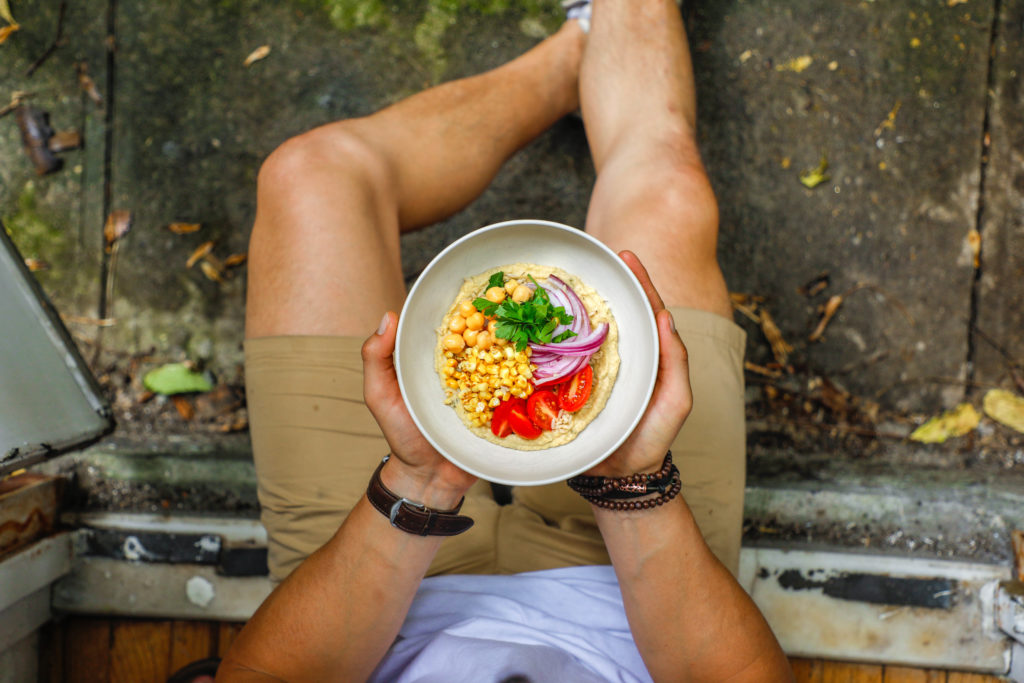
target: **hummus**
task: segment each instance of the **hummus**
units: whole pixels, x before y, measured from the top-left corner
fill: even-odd
[[[435,367],[445,392],[445,403],[451,405],[469,430],[475,435],[490,442],[513,449],[526,451],[552,448],[572,441],[604,408],[616,379],[620,363],[618,351],[618,328],[606,301],[591,287],[575,276],[555,267],[526,263],[516,263],[494,268],[465,280],[437,331],[437,342],[435,352]],[[484,296],[489,278],[498,271],[503,271],[507,280],[512,278],[526,285],[530,274],[543,287],[548,288],[547,277],[553,273],[572,288],[582,301],[590,317],[592,327],[604,322],[609,324],[608,334],[600,348],[589,360],[593,371],[593,385],[591,394],[582,408],[574,413],[559,411],[551,430],[545,430],[536,440],[525,439],[513,433],[503,438],[495,437],[490,428],[490,420],[481,425],[473,419],[477,416],[462,403],[462,388],[453,388],[445,367],[451,359],[442,346],[442,341],[449,333],[448,324],[457,315],[459,302]],[[506,349],[514,349],[514,344],[494,344],[490,350],[506,353]]]

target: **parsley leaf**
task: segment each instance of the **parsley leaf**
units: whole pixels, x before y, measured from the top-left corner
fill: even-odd
[[[482,297],[478,297],[473,302],[474,307],[483,314],[488,317],[494,315],[495,310],[498,306],[498,304]]]
[[[496,287],[504,287],[505,281],[504,275],[503,271],[498,271],[491,276],[488,282],[487,288]]]
[[[515,343],[517,351],[524,351],[530,342],[545,344],[561,341],[576,335],[567,329],[552,340],[553,331],[560,325],[569,325],[573,320],[573,316],[567,313],[563,307],[552,305],[546,290],[535,281],[532,276],[528,276],[536,286],[533,296],[530,300],[520,303],[507,299],[500,304],[495,304],[484,298],[477,298],[473,304],[488,317],[494,316],[498,323],[495,331],[495,335]]]
[[[551,343],[558,343],[566,340],[573,337],[577,336],[576,333],[571,330],[566,330],[553,339]]]

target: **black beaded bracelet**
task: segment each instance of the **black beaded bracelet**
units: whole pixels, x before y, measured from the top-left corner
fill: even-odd
[[[670,450],[659,471],[655,473],[640,473],[621,478],[599,477],[582,475],[569,479],[566,484],[589,502],[599,507],[612,510],[637,510],[648,509],[662,505],[677,496],[681,490],[681,478],[678,470],[672,462]],[[654,494],[654,498],[637,499]]]

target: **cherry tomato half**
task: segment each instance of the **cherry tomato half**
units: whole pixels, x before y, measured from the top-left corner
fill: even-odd
[[[593,371],[590,365],[587,365],[569,380],[559,386],[557,396],[558,407],[569,412],[576,412],[585,404],[591,393],[593,385]]]
[[[512,407],[513,398],[502,402],[496,407],[493,413],[491,421],[491,430],[494,435],[500,438],[505,438],[513,431],[509,423],[509,414]]]
[[[511,407],[508,418],[509,423],[513,432],[524,439],[536,439],[542,434],[543,430],[532,423],[529,417],[526,400],[521,399],[510,399],[509,402],[516,401]]]
[[[552,390],[542,389],[534,392],[529,398],[527,402],[527,413],[534,425],[544,430],[550,430],[552,427],[552,422],[558,415],[559,410],[556,395]]]

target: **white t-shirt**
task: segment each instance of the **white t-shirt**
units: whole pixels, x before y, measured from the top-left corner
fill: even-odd
[[[427,578],[420,587],[397,640],[370,680],[376,683],[498,683],[515,675],[526,676],[532,683],[651,682],[630,632],[613,568],[609,566],[586,566],[542,571],[506,576],[453,575]]]

